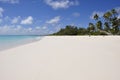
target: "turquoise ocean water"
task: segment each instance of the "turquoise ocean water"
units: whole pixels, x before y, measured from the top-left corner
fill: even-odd
[[[0,50],[2,50],[14,47],[20,45],[28,43],[39,40],[43,37],[41,36],[22,36],[18,35],[20,36],[12,35],[5,35],[3,36],[4,35],[0,36]]]

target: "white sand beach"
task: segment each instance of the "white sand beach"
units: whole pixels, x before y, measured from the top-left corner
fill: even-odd
[[[104,36],[106,37],[100,36],[90,36],[92,37],[86,36],[47,36],[45,37],[44,37],[39,41],[23,45],[13,48],[4,51],[0,51],[0,80],[120,80],[120,37],[118,36]]]

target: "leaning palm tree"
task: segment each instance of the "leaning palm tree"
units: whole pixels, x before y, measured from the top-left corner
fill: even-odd
[[[107,12],[103,15],[103,16],[105,20],[110,20],[110,19],[112,15],[113,14],[109,11]]]

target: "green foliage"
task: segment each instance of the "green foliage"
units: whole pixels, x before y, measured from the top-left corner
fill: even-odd
[[[59,32],[55,33],[55,35],[77,35],[78,32],[78,28],[73,26],[68,25],[68,27],[67,25],[65,29],[61,29]]]
[[[94,32],[95,31],[95,27],[93,23],[89,23],[88,31],[90,32]]]
[[[97,30],[102,30],[102,22],[100,21],[99,20],[96,24]]]
[[[108,35],[104,32],[96,31],[98,32],[93,32],[89,34],[91,35]]]
[[[88,35],[89,33],[90,32],[86,29],[84,28],[80,28],[79,27],[78,32],[77,34],[80,35]]]
[[[99,19],[99,15],[97,14],[95,14],[94,17],[95,20],[98,20]]]
[[[98,18],[97,20],[96,18],[97,18],[97,17],[96,13],[94,16],[95,18],[94,18],[97,22],[95,23],[96,25],[97,30],[100,31],[105,31],[110,34],[117,35],[120,33],[120,19],[118,17],[119,12],[118,14],[117,11],[114,9],[113,9],[109,11],[105,13],[104,13],[103,17],[100,18],[98,22]]]
[[[120,35],[120,18],[117,17],[120,15],[119,13],[116,13],[118,12],[114,9],[113,9],[109,11],[108,11],[105,13],[104,13],[103,17],[99,17],[99,15],[97,14],[94,15],[94,20],[97,22],[95,24],[91,23],[90,22],[87,28],[77,28],[79,27],[69,25],[62,29],[56,33],[52,34],[55,35],[111,35],[109,34],[116,35]]]
[[[105,31],[109,31],[110,29],[109,23],[107,22],[105,22],[104,25],[104,29]]]

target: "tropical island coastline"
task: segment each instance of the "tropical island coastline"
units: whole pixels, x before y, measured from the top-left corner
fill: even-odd
[[[0,80],[120,80],[120,0],[111,0],[107,1],[97,0],[43,0],[0,0]]]

